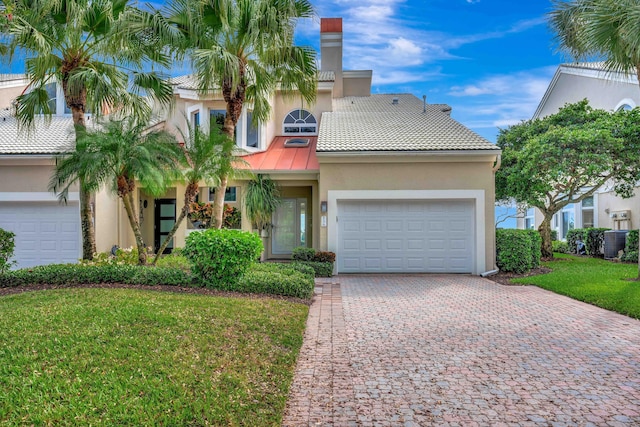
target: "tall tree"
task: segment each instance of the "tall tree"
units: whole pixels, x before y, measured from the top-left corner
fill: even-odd
[[[27,77],[30,82],[28,90],[17,99],[17,119],[23,129],[32,126],[36,115],[42,114],[50,116],[53,112],[47,89],[48,85],[57,83],[62,85],[66,104],[72,114],[77,140],[86,127],[86,112],[90,111],[98,116],[107,111],[121,110],[132,116],[142,119],[151,115],[151,105],[147,96],[162,105],[169,105],[172,100],[172,89],[157,72],[143,72],[145,64],[159,64],[166,67],[171,66],[171,58],[164,47],[173,40],[171,32],[164,32],[165,27],[158,24],[158,15],[132,7],[129,0],[0,0],[4,6],[6,19],[0,30],[2,34],[0,52],[6,52],[11,60],[17,53],[26,56],[25,65]],[[91,259],[95,250],[95,240],[90,207],[91,195],[80,176],[80,190],[81,224],[83,239],[83,259]]]
[[[551,241],[551,220],[555,214],[570,203],[577,203],[594,194],[597,189],[606,183],[612,185],[616,193],[624,198],[632,196],[634,187],[640,178],[640,110],[611,112],[591,109],[586,100],[574,104],[568,104],[557,113],[542,119],[529,120],[501,131],[497,143],[503,151],[501,168],[496,172],[496,200],[513,200],[539,209],[544,217],[539,229],[543,240],[542,256],[549,259],[553,256]]]
[[[572,0],[566,1],[554,0],[554,9],[549,15],[550,25],[555,34],[561,49],[577,60],[584,59],[591,59],[604,60],[606,69],[610,71],[618,71],[636,74],[640,82],[640,3],[636,0]]]
[[[55,170],[50,182],[50,189],[59,194],[59,198],[65,198],[71,185],[83,179],[86,190],[91,191],[106,186],[122,200],[130,225],[135,237],[140,265],[146,264],[146,248],[140,228],[139,215],[135,208],[136,190],[136,181],[149,195],[160,196],[173,183],[180,169],[180,149],[174,137],[165,131],[152,131],[134,118],[107,121],[97,130],[89,130],[81,134],[77,142],[75,150],[58,158]]]
[[[174,0],[170,7],[170,21],[183,35],[190,52],[194,71],[201,91],[206,93],[221,92],[226,104],[226,113],[222,130],[231,140],[235,139],[235,129],[245,104],[249,104],[253,110],[253,119],[262,123],[270,117],[271,111],[269,101],[278,89],[286,94],[300,96],[306,103],[314,102],[316,94],[317,72],[314,49],[307,47],[294,46],[294,32],[296,20],[313,16],[313,8],[309,0]],[[224,197],[229,175],[221,174],[214,201],[214,226],[220,228],[222,224]]]
[[[184,205],[173,227],[162,243],[152,263],[155,265],[177,231],[189,211],[190,204],[194,202],[199,190],[199,183],[203,182],[210,185],[218,185],[222,175],[234,177],[249,176],[249,171],[244,169],[236,169],[240,165],[246,162],[235,156],[235,142],[213,125],[209,131],[204,131],[198,126],[192,127],[188,124],[188,134],[180,132],[185,143],[182,148],[183,162],[184,166],[181,172],[181,180],[186,184],[184,196]]]

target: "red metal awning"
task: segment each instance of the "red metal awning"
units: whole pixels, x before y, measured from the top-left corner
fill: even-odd
[[[285,147],[284,144],[286,140],[294,138],[287,136],[276,136],[266,151],[252,154],[242,157],[249,164],[248,168],[255,172],[280,171],[285,171],[302,172],[307,171],[316,172],[320,169],[316,154],[316,149],[317,137],[296,137],[299,138],[309,139],[309,145],[305,147]]]

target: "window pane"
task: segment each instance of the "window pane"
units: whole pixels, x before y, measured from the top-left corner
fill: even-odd
[[[225,192],[225,196],[224,201],[227,202],[236,202],[237,200],[237,187],[227,187]],[[209,191],[209,201],[213,202],[215,195],[215,188],[210,188]]]
[[[300,128],[298,127],[294,127],[288,126],[284,128],[285,133],[298,133],[300,132]]]
[[[570,230],[575,228],[574,213],[571,211],[565,211],[563,212],[562,213],[562,239],[566,238],[567,232]]]
[[[584,207],[593,207],[594,205],[594,201],[593,196],[591,196],[584,199],[583,198],[582,205]]]
[[[594,214],[593,210],[583,210],[582,213],[583,224],[583,228],[590,228],[594,226]]]
[[[173,227],[175,223],[175,221],[170,219],[171,220],[160,220],[160,233],[166,233],[170,232]]]
[[[247,116],[247,136],[246,147],[258,147],[259,138],[259,134],[258,123],[254,123],[253,118],[253,113],[248,111]]]
[[[212,121],[212,125],[217,125],[222,127],[224,125],[224,121],[226,113],[226,111],[224,110],[210,110],[210,117]]]
[[[176,205],[174,204],[161,204],[160,209],[160,216],[163,217],[175,217],[175,213]]]

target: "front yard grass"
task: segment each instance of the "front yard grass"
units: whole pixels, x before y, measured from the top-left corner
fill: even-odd
[[[547,274],[525,277],[511,280],[514,283],[535,285],[554,292],[610,310],[636,318],[640,318],[640,282],[628,281],[638,276],[638,264],[632,264],[616,263],[600,259],[559,254],[553,254],[559,260],[542,263],[553,271]]]
[[[126,289],[71,288],[18,294],[0,297],[0,425],[53,425],[57,426],[94,425],[173,425],[188,426],[227,425],[276,426],[280,424],[302,339],[308,309],[306,305],[279,300],[219,297]]]

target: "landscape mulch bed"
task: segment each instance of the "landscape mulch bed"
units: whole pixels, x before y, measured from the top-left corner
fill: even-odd
[[[42,284],[0,288],[0,296],[16,294],[33,291],[73,288],[119,288],[179,293],[184,294],[196,294],[223,297],[239,298],[260,299],[271,299],[284,300],[295,303],[299,303],[307,305],[311,305],[311,300],[274,295],[254,294],[250,294],[217,290],[213,289],[194,287],[183,287],[164,285],[157,285],[153,286],[147,285],[136,285],[105,283],[99,284],[56,285]]]
[[[522,286],[522,284],[512,283],[509,281],[512,279],[526,277],[534,276],[551,272],[552,270],[548,268],[544,267],[533,269],[527,273],[523,274],[519,274],[510,272],[500,272],[494,275],[486,277],[486,278],[495,282],[503,285],[516,286]]]

